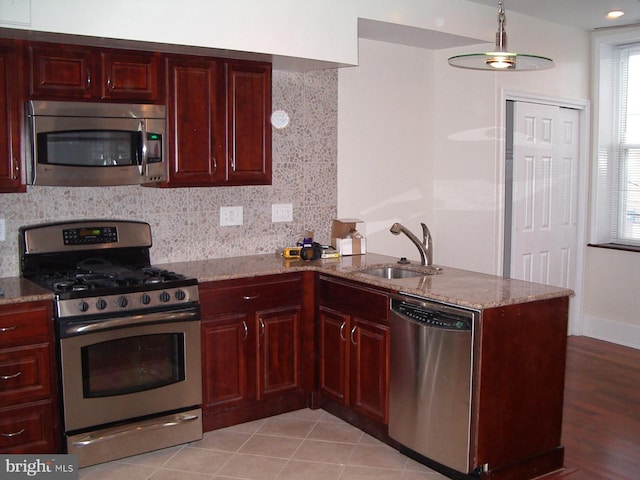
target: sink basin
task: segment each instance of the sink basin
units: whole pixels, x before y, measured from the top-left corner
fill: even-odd
[[[377,277],[387,279],[413,278],[418,277],[423,277],[434,273],[427,271],[418,271],[397,267],[386,266],[386,267],[373,268],[362,270],[358,272],[363,274]]]

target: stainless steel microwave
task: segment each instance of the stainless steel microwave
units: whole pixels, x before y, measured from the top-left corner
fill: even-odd
[[[165,140],[166,108],[160,105],[40,101],[28,101],[26,107],[26,115],[29,139],[29,146],[26,158],[28,183],[34,185],[75,186],[97,186],[143,184],[166,180],[167,170]]]

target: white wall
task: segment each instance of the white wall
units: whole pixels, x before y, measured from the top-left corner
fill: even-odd
[[[360,39],[359,66],[339,70],[338,191],[338,211],[340,216],[356,216],[367,222],[370,250],[419,260],[418,252],[407,240],[392,236],[387,230],[393,221],[399,221],[418,234],[420,221],[428,224],[434,237],[434,263],[489,273],[499,273],[502,195],[503,132],[500,128],[503,89],[571,98],[589,98],[589,39],[585,32],[510,13],[509,26],[525,52],[551,56],[556,62],[555,69],[538,72],[482,72],[454,69],[445,60],[454,53],[479,50],[483,47],[433,51]]]
[[[408,227],[432,217],[433,201],[431,178],[433,142],[433,61],[431,52],[420,49],[367,40],[360,40],[360,67],[339,69],[338,110],[338,149],[340,160],[338,164],[338,200],[340,217],[357,217],[366,221],[366,230],[369,251],[413,258],[417,256],[417,251],[406,238],[396,237],[389,233],[390,225],[401,219]]]

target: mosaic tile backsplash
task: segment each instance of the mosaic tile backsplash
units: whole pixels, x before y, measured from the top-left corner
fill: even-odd
[[[275,252],[278,247],[292,246],[305,231],[312,229],[318,242],[329,243],[331,223],[337,212],[337,70],[325,70],[313,72],[299,73],[274,71],[272,109],[286,111],[292,120],[284,130],[273,129],[273,185],[264,186],[159,189],[135,186],[101,187],[56,187],[28,186],[25,194],[0,194],[0,217],[6,220],[6,240],[0,243],[0,277],[19,276],[18,245],[18,230],[19,226],[54,221],[93,218],[126,219],[144,221],[151,225],[153,238],[151,253],[152,263],[163,263]],[[243,226],[219,226],[219,209],[223,206],[243,206]],[[289,203],[293,205],[293,222],[271,223],[272,204]]]

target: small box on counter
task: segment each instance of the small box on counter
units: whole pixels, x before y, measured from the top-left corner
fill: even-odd
[[[366,253],[366,238],[358,231],[357,224],[363,224],[362,220],[349,218],[343,219],[334,219],[332,225],[332,246],[342,255],[358,255]]]

